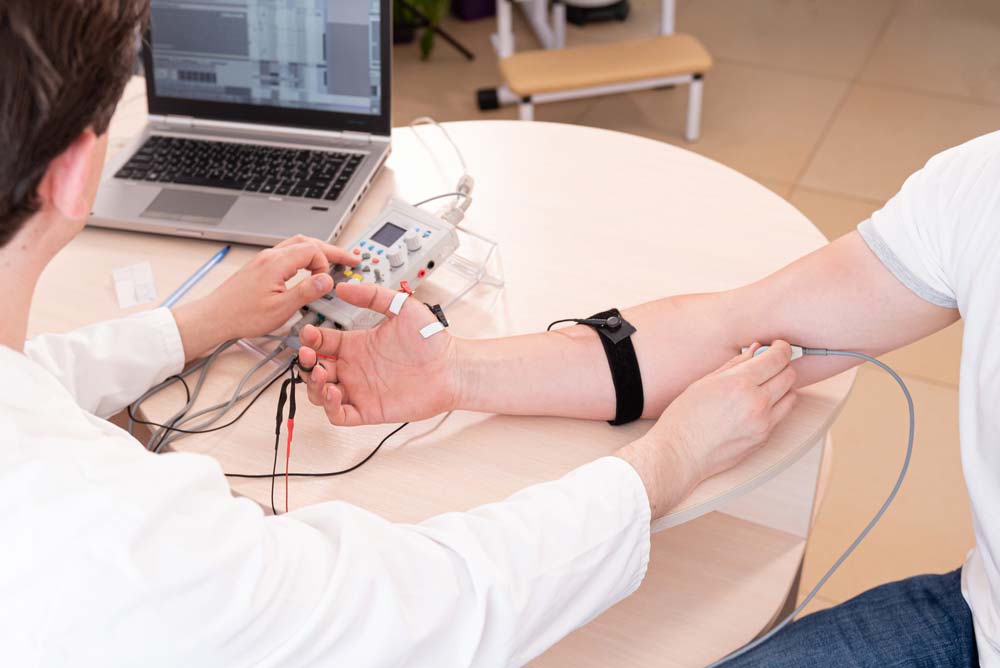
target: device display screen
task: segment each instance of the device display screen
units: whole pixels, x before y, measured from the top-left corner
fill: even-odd
[[[395,242],[399,240],[406,230],[390,222],[386,222],[371,238],[373,241],[387,247],[392,246]]]

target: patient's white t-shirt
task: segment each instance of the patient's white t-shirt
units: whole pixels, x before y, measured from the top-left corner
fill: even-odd
[[[1000,668],[1000,132],[994,132],[939,154],[908,179],[898,194],[858,228],[865,241],[897,278],[923,299],[940,306],[959,309],[964,321],[960,387],[960,428],[962,465],[971,500],[977,544],[968,554],[962,573],[962,591],[973,613],[981,667]]]

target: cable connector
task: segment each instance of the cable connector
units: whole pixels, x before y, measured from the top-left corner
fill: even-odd
[[[471,202],[471,195],[475,185],[475,181],[471,175],[467,174],[463,174],[456,187],[456,191],[463,193],[470,197],[463,198],[461,203],[458,205],[467,210]]]
[[[472,201],[471,194],[475,186],[475,182],[472,176],[468,174],[463,174],[456,185],[455,192],[465,196],[457,197],[457,201],[441,209],[437,214],[438,217],[455,227],[459,227],[464,218],[467,211],[471,205]]]
[[[455,227],[459,227],[460,223],[464,220],[465,212],[460,206],[453,206],[455,207],[448,208],[442,211],[439,215],[441,219]]]

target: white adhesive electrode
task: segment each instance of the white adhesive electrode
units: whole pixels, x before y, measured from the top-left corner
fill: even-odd
[[[445,330],[445,326],[439,321],[428,324],[419,331],[422,338],[426,339],[436,334]]]
[[[399,315],[405,302],[409,296],[407,292],[396,292],[389,307],[389,312],[395,315]]]

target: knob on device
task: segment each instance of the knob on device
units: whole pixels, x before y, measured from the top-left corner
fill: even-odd
[[[404,235],[403,239],[407,249],[413,253],[421,248],[421,239],[419,235],[411,229]]]
[[[397,246],[388,251],[387,256],[391,267],[396,268],[403,266],[406,260],[406,251],[401,247]]]

